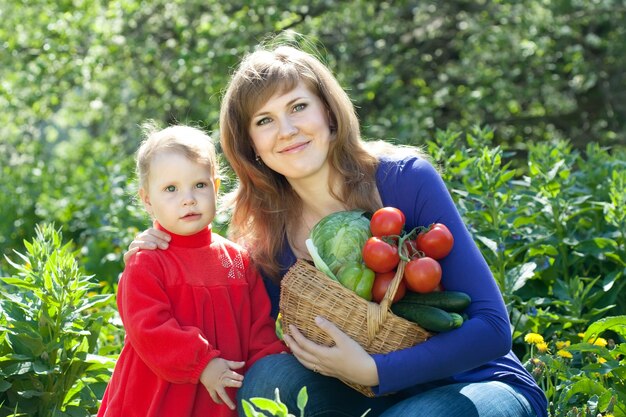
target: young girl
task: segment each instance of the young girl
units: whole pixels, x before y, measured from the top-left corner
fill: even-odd
[[[284,344],[277,339],[273,321],[270,317],[270,303],[261,278],[242,248],[212,232],[210,225],[216,213],[216,195],[219,184],[216,154],[211,139],[199,129],[185,126],[172,126],[160,131],[148,126],[147,139],[141,144],[137,156],[137,170],[140,186],[139,195],[147,212],[154,218],[156,228],[167,232],[171,238],[168,251],[141,251],[128,262],[119,284],[117,303],[126,332],[125,343],[98,413],[98,417],[205,416],[234,416],[234,389],[242,385],[244,371],[258,359],[266,355],[285,351]]]

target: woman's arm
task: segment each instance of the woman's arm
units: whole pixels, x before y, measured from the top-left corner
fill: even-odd
[[[167,249],[169,245],[170,235],[165,232],[152,227],[138,234],[131,243],[128,251],[124,253],[123,257],[124,263],[128,263],[129,259],[141,249],[149,250],[162,249]]]
[[[459,329],[437,335],[415,347],[382,355],[372,355],[377,365],[380,382],[378,389],[379,394],[395,391],[418,384],[446,378],[473,369],[508,353],[512,343],[508,314],[499,289],[486,262],[465,225],[441,177],[431,164],[421,158],[409,158],[391,166],[380,186],[383,204],[400,208],[407,216],[407,229],[418,226],[426,226],[437,222],[445,224],[454,236],[454,247],[448,256],[440,261],[442,268],[442,284],[445,289],[465,292],[473,299],[466,312],[470,318]]]
[[[290,328],[293,337],[286,335],[285,339],[294,354],[305,367],[317,370],[324,374],[364,385],[375,386],[374,391],[379,394],[397,391],[418,384],[443,379],[474,368],[508,353],[511,347],[511,337],[507,311],[498,288],[489,268],[464,224],[439,174],[427,161],[417,158],[411,158],[391,165],[389,170],[380,176],[379,186],[384,205],[400,208],[407,217],[407,230],[417,226],[427,226],[432,223],[439,222],[446,224],[454,235],[455,243],[451,253],[441,261],[443,273],[442,282],[446,289],[467,292],[473,301],[466,311],[470,318],[458,329],[437,335],[414,347],[386,354],[368,355],[363,348],[326,320],[319,321],[318,325],[330,335],[336,343],[333,347],[322,346],[308,340],[294,328]]]

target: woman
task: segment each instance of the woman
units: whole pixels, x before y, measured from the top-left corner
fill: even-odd
[[[245,245],[264,276],[275,316],[278,306],[280,280],[297,258],[311,259],[304,244],[312,227],[323,217],[337,211],[359,208],[373,212],[383,206],[397,207],[406,214],[406,230],[438,222],[446,224],[456,239],[453,250],[441,263],[443,271],[442,284],[447,290],[464,291],[473,300],[467,311],[469,318],[459,329],[439,334],[412,348],[385,354],[371,355],[331,323],[320,317],[317,324],[337,342],[333,347],[320,346],[308,340],[294,327],[284,338],[294,355],[271,355],[257,362],[245,376],[243,386],[238,393],[239,414],[243,415],[240,400],[255,397],[273,398],[275,387],[279,387],[280,397],[292,411],[296,409],[296,394],[306,384],[309,398],[305,414],[312,416],[361,415],[370,408],[369,416],[547,416],[547,399],[511,351],[511,335],[507,312],[495,280],[462,220],[441,178],[427,159],[417,153],[378,143],[366,143],[361,138],[354,106],[329,69],[313,56],[293,47],[280,46],[273,49],[261,49],[247,56],[233,75],[222,102],[220,121],[221,146],[239,179],[238,187],[231,196],[233,210],[230,228],[231,237]],[[151,229],[131,244],[130,254],[139,249],[165,245],[162,234]],[[340,382],[337,378],[373,387],[377,398],[367,398]]]

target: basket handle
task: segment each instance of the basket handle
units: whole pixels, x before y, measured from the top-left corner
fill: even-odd
[[[394,277],[390,283],[384,296],[380,303],[372,302],[368,302],[367,320],[368,342],[371,343],[380,329],[380,326],[384,323],[387,318],[393,298],[396,293],[400,283],[403,278],[406,261],[400,260],[395,273]]]
[[[401,259],[397,267],[395,275],[387,289],[386,293],[382,300],[380,304],[383,310],[389,310],[393,299],[403,278],[404,272],[405,267],[407,262]]]

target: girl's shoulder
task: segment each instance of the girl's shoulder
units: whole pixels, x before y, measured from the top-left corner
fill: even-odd
[[[224,251],[228,253],[231,257],[235,257],[243,259],[245,265],[247,265],[249,261],[249,252],[241,245],[233,241],[214,232],[212,235],[212,239],[211,246],[213,250]]]

